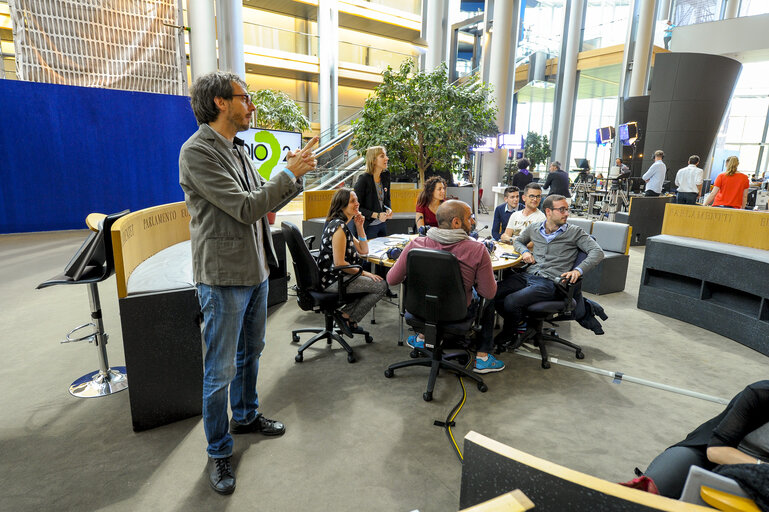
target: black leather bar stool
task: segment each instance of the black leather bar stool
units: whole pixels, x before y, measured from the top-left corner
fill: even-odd
[[[125,367],[109,367],[106,348],[108,337],[104,330],[97,283],[108,279],[114,272],[114,266],[111,235],[111,226],[115,221],[130,212],[126,210],[104,217],[96,226],[94,220],[101,216],[92,213],[86,221],[93,230],[66,266],[64,272],[38,285],[37,289],[58,285],[84,284],[88,286],[88,290],[92,321],[77,327],[69,332],[61,343],[66,343],[83,341],[94,342],[96,346],[99,360],[99,369],[91,372],[75,380],[69,388],[69,392],[74,396],[84,398],[105,396],[127,389],[128,385]],[[84,332],[87,328],[92,328],[92,332]]]

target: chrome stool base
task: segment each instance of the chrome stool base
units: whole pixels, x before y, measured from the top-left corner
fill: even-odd
[[[79,398],[93,398],[115,394],[128,388],[128,383],[125,366],[109,368],[105,375],[101,370],[97,370],[83,376],[73,382],[69,389],[70,394]]]

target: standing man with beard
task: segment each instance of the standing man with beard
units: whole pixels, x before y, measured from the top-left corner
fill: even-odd
[[[200,129],[182,145],[179,162],[180,183],[190,215],[190,233],[193,273],[204,323],[202,332],[205,345],[203,395],[203,418],[208,447],[208,470],[210,486],[219,494],[231,494],[235,488],[235,478],[231,463],[233,441],[231,435],[257,432],[267,435],[282,435],[286,428],[281,422],[268,419],[260,413],[256,385],[260,356],[265,343],[269,263],[277,263],[266,213],[278,210],[301,191],[301,177],[317,164],[311,151],[318,138],[313,138],[304,149],[288,153],[286,169],[266,182],[257,173],[244,149],[244,142],[235,135],[249,128],[251,117],[255,109],[243,80],[233,73],[213,72],[198,78],[191,86],[191,105]],[[228,391],[233,417],[228,424]]]

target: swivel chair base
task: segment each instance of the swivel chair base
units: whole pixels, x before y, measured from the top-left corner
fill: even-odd
[[[80,398],[92,398],[115,394],[128,388],[128,384],[125,366],[118,367],[110,367],[106,373],[101,370],[97,370],[87,374],[74,381],[69,388],[70,395]]]
[[[472,379],[476,382],[479,391],[486,392],[488,388],[480,376],[476,374],[457,363],[449,360],[465,354],[445,354],[441,351],[422,349],[415,349],[412,353],[412,360],[395,363],[388,366],[384,373],[386,378],[392,378],[394,375],[394,370],[412,366],[421,366],[430,367],[431,369],[426,390],[423,394],[424,401],[432,401],[434,388],[438,374],[441,369],[449,371],[461,377],[462,376]],[[413,358],[420,353],[431,356],[429,357],[419,357]]]
[[[325,315],[325,328],[305,328],[292,331],[292,342],[296,343],[300,342],[299,333],[315,333],[315,335],[298,349],[298,353],[295,357],[295,361],[300,364],[303,360],[303,352],[313,344],[322,339],[326,339],[328,345],[335,341],[341,345],[347,353],[347,359],[349,363],[354,363],[356,360],[352,349],[347,342],[343,339],[341,330],[334,327],[334,321],[341,325],[343,321],[341,315],[335,312],[333,315]],[[368,331],[359,328],[351,334],[361,334],[365,335],[365,343],[372,343],[373,339]]]
[[[543,369],[548,369],[551,367],[546,346],[548,342],[558,343],[575,350],[575,355],[577,359],[584,359],[585,356],[582,347],[567,340],[560,337],[554,329],[543,327],[543,319],[530,319],[530,326],[525,333],[521,335],[515,343],[505,347],[506,350],[513,350],[528,342],[533,342],[533,345],[539,348],[541,357],[541,365]]]

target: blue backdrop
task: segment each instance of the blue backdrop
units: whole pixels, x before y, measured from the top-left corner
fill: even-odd
[[[178,183],[178,156],[181,145],[198,128],[187,97],[6,80],[0,80],[0,213],[0,233],[86,228],[83,220],[91,212],[112,213],[128,208],[133,211],[155,205],[183,200],[183,194]]]

